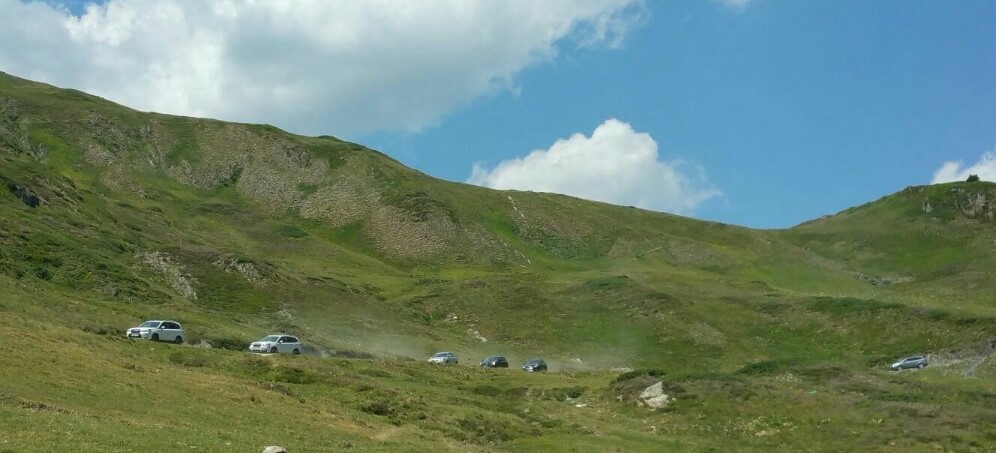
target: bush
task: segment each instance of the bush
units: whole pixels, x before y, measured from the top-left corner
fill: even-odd
[[[340,358],[355,359],[364,359],[368,360],[377,358],[372,354],[367,352],[348,350],[336,350],[329,355]]]
[[[550,400],[550,399],[562,402],[568,399],[575,399],[581,396],[587,388],[577,386],[573,386],[571,387],[560,387],[542,391],[541,395],[541,399]]]
[[[380,416],[389,416],[393,414],[394,410],[387,402],[381,401],[375,401],[377,402],[372,402],[361,407],[361,410],[369,414]]]
[[[638,369],[622,373],[614,379],[614,383],[619,383],[639,377],[646,376],[653,378],[661,377],[665,375],[665,371],[658,369]]]
[[[279,382],[282,382],[296,384],[308,384],[316,382],[318,378],[315,374],[296,367],[278,366],[273,373],[273,379]]]
[[[973,175],[969,175],[966,181],[967,182],[976,182],[980,181],[980,177],[976,174],[971,174]]]
[[[516,437],[516,433],[514,427],[508,423],[497,419],[486,417],[481,414],[474,414],[461,419],[457,422],[458,426],[469,434],[464,440],[480,444],[496,444],[508,442]]]
[[[119,330],[113,327],[92,325],[87,324],[80,328],[82,331],[99,335],[110,336],[123,335]]]
[[[235,371],[241,374],[252,375],[261,375],[269,372],[272,368],[271,361],[255,356],[249,356],[237,361],[231,368]]]
[[[870,313],[886,310],[894,310],[904,308],[904,305],[892,302],[886,302],[870,299],[844,298],[820,297],[810,300],[809,308],[815,311],[837,315],[861,314]]]
[[[202,367],[207,365],[207,358],[200,354],[189,351],[176,351],[171,353],[169,357],[170,362],[189,367]]]
[[[232,337],[205,337],[202,339],[211,344],[211,348],[217,348],[236,351],[242,351],[246,350],[251,342],[242,338]]]
[[[783,370],[796,363],[797,361],[793,359],[784,359],[780,360],[769,360],[751,363],[743,367],[736,372],[739,374],[747,374],[751,375],[768,374],[774,373]]]

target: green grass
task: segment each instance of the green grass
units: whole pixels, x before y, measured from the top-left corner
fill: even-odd
[[[549,194],[500,192],[428,178],[375,151],[331,138],[298,137],[271,127],[137,113],[87,95],[0,75],[0,101],[14,99],[19,115],[2,119],[46,154],[39,159],[5,138],[0,143],[0,180],[20,183],[44,201],[33,209],[5,192],[0,197],[0,359],[0,450],[135,451],[149,439],[169,438],[170,447],[202,451],[251,451],[276,442],[298,451],[609,451],[935,449],[984,452],[992,442],[994,359],[979,352],[996,330],[993,277],[996,224],[983,211],[968,215],[965,200],[996,197],[993,183],[952,184],[911,189],[790,230],[760,231]],[[122,329],[152,317],[181,320],[190,343],[209,342],[212,349],[124,341]],[[298,358],[249,356],[243,352],[248,342],[278,330],[299,335],[316,355]],[[477,358],[502,353],[515,365],[538,355],[551,363],[552,374],[476,369]],[[631,400],[654,379],[664,379],[678,399],[667,411],[649,412]],[[893,359],[927,353],[941,361],[922,372],[893,374],[882,371]],[[437,350],[452,350],[462,357],[460,367],[430,367],[422,360]],[[108,164],[87,163],[82,152],[94,143],[114,153]],[[148,263],[151,252],[164,256],[165,267]],[[617,367],[644,369],[618,378]],[[191,174],[177,173],[185,161]]]

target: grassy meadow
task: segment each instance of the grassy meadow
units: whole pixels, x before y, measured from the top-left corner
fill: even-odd
[[[922,451],[994,451],[996,411],[996,220],[996,184],[981,182],[912,187],[864,205],[786,230],[756,230],[548,194],[491,190],[429,178],[375,151],[330,137],[300,137],[273,128],[137,112],[79,92],[0,75],[0,275],[0,451],[132,451],[154,447],[194,451],[260,451],[268,444],[284,445],[292,451]],[[186,345],[125,340],[124,329],[147,319],[175,319],[186,327]],[[246,354],[248,343],[274,331],[299,335],[310,350],[298,358]],[[640,391],[660,380],[674,402],[656,412],[635,404]],[[891,361],[924,353],[932,360],[926,370],[889,372]],[[454,350],[462,360],[459,366],[430,366],[424,359],[439,350]],[[481,370],[475,364],[492,353],[509,357],[511,370]],[[527,375],[516,367],[530,357],[545,357],[552,372]]]

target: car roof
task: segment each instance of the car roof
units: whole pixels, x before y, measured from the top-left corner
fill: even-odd
[[[527,364],[529,362],[544,362],[544,360],[540,358],[535,358],[527,360]]]

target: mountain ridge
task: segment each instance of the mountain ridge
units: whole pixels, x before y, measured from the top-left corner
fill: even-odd
[[[992,432],[977,422],[993,415],[983,384],[994,375],[983,353],[972,372],[982,383],[944,375],[969,371],[953,359],[919,378],[894,377],[878,371],[899,355],[982,349],[996,330],[992,293],[996,292],[996,225],[989,216],[996,185],[980,181],[914,188],[786,230],[760,230],[543,193],[500,191],[435,179],[360,145],[329,138],[297,136],[266,126],[136,112],[89,96],[0,74],[0,177],[7,189],[0,199],[0,336],[30,339],[41,347],[0,356],[0,414],[24,423],[8,430],[26,439],[40,436],[29,420],[38,402],[67,410],[46,415],[58,426],[74,423],[74,414],[132,421],[138,393],[91,386],[70,367],[77,359],[89,375],[205,410],[203,398],[226,410],[254,413],[256,406],[297,420],[300,410],[335,413],[334,432],[372,451],[486,448],[570,448],[583,442],[612,443],[653,451],[662,436],[645,432],[647,420],[678,419],[674,448],[812,446],[854,449],[850,435],[819,434],[822,425],[875,437],[866,420],[884,411],[955,449],[968,449]],[[527,379],[458,367],[452,373],[411,362],[438,350],[452,350],[465,361],[499,352],[515,362],[543,355],[556,373]],[[645,386],[662,373],[692,394],[667,413],[632,412],[621,390],[633,375]],[[144,319],[180,319],[197,348],[122,343],[120,330]],[[244,357],[235,351],[268,332],[290,332],[304,339],[315,356],[295,359]],[[235,440],[234,428],[198,414],[204,428],[159,413],[181,435],[217,441],[220,432]],[[928,410],[903,396],[923,386],[938,390],[928,401],[955,411],[953,428],[916,415]],[[138,428],[102,428],[84,437],[97,443],[105,437],[127,446]],[[196,390],[164,389],[160,368],[182,375]],[[396,427],[416,437],[412,444],[382,434]],[[711,429],[731,433],[721,439],[699,430],[707,413]],[[847,408],[855,413],[838,424],[820,422]],[[814,444],[782,423],[803,427],[822,442]],[[798,398],[811,398],[828,411],[797,407]],[[888,425],[881,433],[901,441],[904,427]],[[573,424],[610,425],[613,431],[599,434]],[[63,376],[44,366],[46,353],[62,366]],[[606,415],[582,414],[583,404],[598,406]],[[541,418],[525,409],[541,407],[555,418]],[[28,373],[13,373],[18,361],[31,362]],[[626,378],[608,369],[643,369]],[[755,423],[781,433],[768,440]],[[321,449],[297,434],[304,451]],[[301,419],[311,433],[324,422]],[[756,422],[779,413],[785,421]],[[266,396],[245,399],[260,388]],[[366,362],[341,357],[377,357]]]

